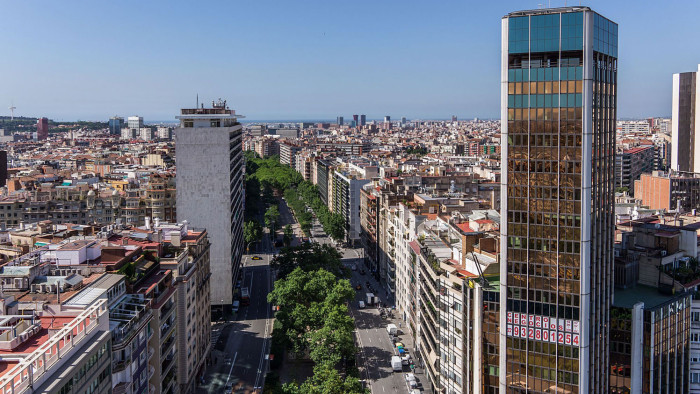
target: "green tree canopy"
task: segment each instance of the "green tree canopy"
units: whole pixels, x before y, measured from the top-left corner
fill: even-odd
[[[284,236],[283,240],[285,247],[289,247],[293,238],[293,230],[291,225],[287,224],[284,228]]]
[[[279,220],[280,214],[279,209],[277,205],[274,205],[269,207],[265,213],[264,217],[266,226],[272,230],[273,232]]]
[[[260,241],[262,239],[263,231],[262,226],[257,221],[253,220],[249,220],[244,223],[244,239],[247,246],[252,243]]]
[[[350,376],[343,378],[338,370],[335,369],[331,363],[324,363],[315,366],[313,376],[300,385],[294,383],[284,384],[282,391],[286,394],[363,394],[370,392],[362,388],[362,384],[357,378]]]
[[[286,248],[272,260],[271,267],[278,270],[278,278],[284,278],[296,268],[300,268],[305,271],[311,271],[319,269],[323,269],[330,272],[334,275],[339,277],[343,277],[347,275],[347,269],[342,265],[341,260],[342,255],[331,245],[323,245],[315,243],[305,243],[299,246]]]

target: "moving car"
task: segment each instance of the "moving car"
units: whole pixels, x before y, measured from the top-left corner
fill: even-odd
[[[233,303],[232,308],[234,313],[238,312],[240,305],[240,301],[236,300]]]
[[[360,284],[359,283],[356,287],[356,290],[360,290],[362,289],[362,285]]]
[[[359,301],[358,303],[358,307],[361,309],[365,308],[365,305],[364,301]]]
[[[254,256],[253,255],[252,260],[262,260],[262,257],[258,256]]]

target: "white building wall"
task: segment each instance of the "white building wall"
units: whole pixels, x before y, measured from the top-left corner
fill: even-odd
[[[177,175],[176,179],[177,201],[177,221],[182,222],[186,220],[195,228],[206,228],[211,242],[210,257],[212,281],[211,286],[211,305],[231,305],[233,301],[233,281],[240,258],[234,249],[235,240],[232,228],[238,220],[242,223],[242,209],[238,212],[232,212],[231,179],[231,155],[235,149],[240,150],[240,145],[236,148],[230,148],[230,134],[241,130],[241,125],[230,127],[176,128],[175,133]]]

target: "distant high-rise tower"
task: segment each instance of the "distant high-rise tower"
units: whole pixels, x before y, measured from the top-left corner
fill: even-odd
[[[360,117],[360,121],[359,125],[361,126],[365,126],[366,124],[366,116],[365,114],[361,114]]]
[[[7,161],[7,151],[0,151],[0,187],[2,187],[6,186],[8,162]]]
[[[115,116],[110,118],[108,124],[109,130],[109,134],[112,135],[121,135],[121,131],[124,126],[124,118]]]
[[[502,19],[501,120],[502,129],[501,228],[500,349],[499,383],[501,392],[609,393],[610,312],[613,287],[614,197],[614,153],[616,124],[617,62],[617,24],[584,6],[512,12]]]
[[[344,118],[342,116],[338,116],[337,119],[337,124],[338,126],[342,126],[344,123]]]
[[[186,220],[195,227],[206,228],[211,242],[210,258],[212,279],[211,288],[211,304],[226,309],[231,307],[233,300],[233,290],[239,273],[243,247],[243,188],[244,160],[242,152],[242,127],[237,119],[242,117],[226,106],[226,102],[220,100],[208,108],[182,109],[179,117],[180,125],[174,132],[175,138],[177,175],[176,194],[178,223]]]
[[[407,123],[407,118],[405,117],[401,117],[401,124],[404,125]]]
[[[457,116],[453,115],[452,114],[451,121],[453,122],[457,122]]]
[[[355,114],[353,116],[353,120],[355,124],[355,126],[360,125],[359,120],[359,115]]]
[[[37,140],[41,141],[42,140],[46,140],[48,137],[48,119],[44,117],[38,119],[37,124]]]
[[[697,72],[689,72],[674,74],[673,79],[672,114],[671,168],[676,171],[694,172],[700,173],[700,125],[700,84],[698,84],[698,76],[700,72],[700,64]]]
[[[136,116],[131,116],[127,118],[127,123],[128,121],[127,127],[130,129],[139,129],[144,127],[143,118],[144,117]]]
[[[388,130],[391,129],[391,120],[390,116],[385,116],[384,119],[384,124],[383,128]]]

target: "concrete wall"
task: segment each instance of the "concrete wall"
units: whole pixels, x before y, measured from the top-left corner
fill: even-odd
[[[230,136],[241,129],[241,125],[232,127],[210,128],[176,128],[175,133],[177,176],[177,222],[186,220],[195,227],[207,229],[211,244],[211,305],[231,305],[233,300],[233,282],[234,268],[232,228],[233,216],[231,209],[231,165]]]

